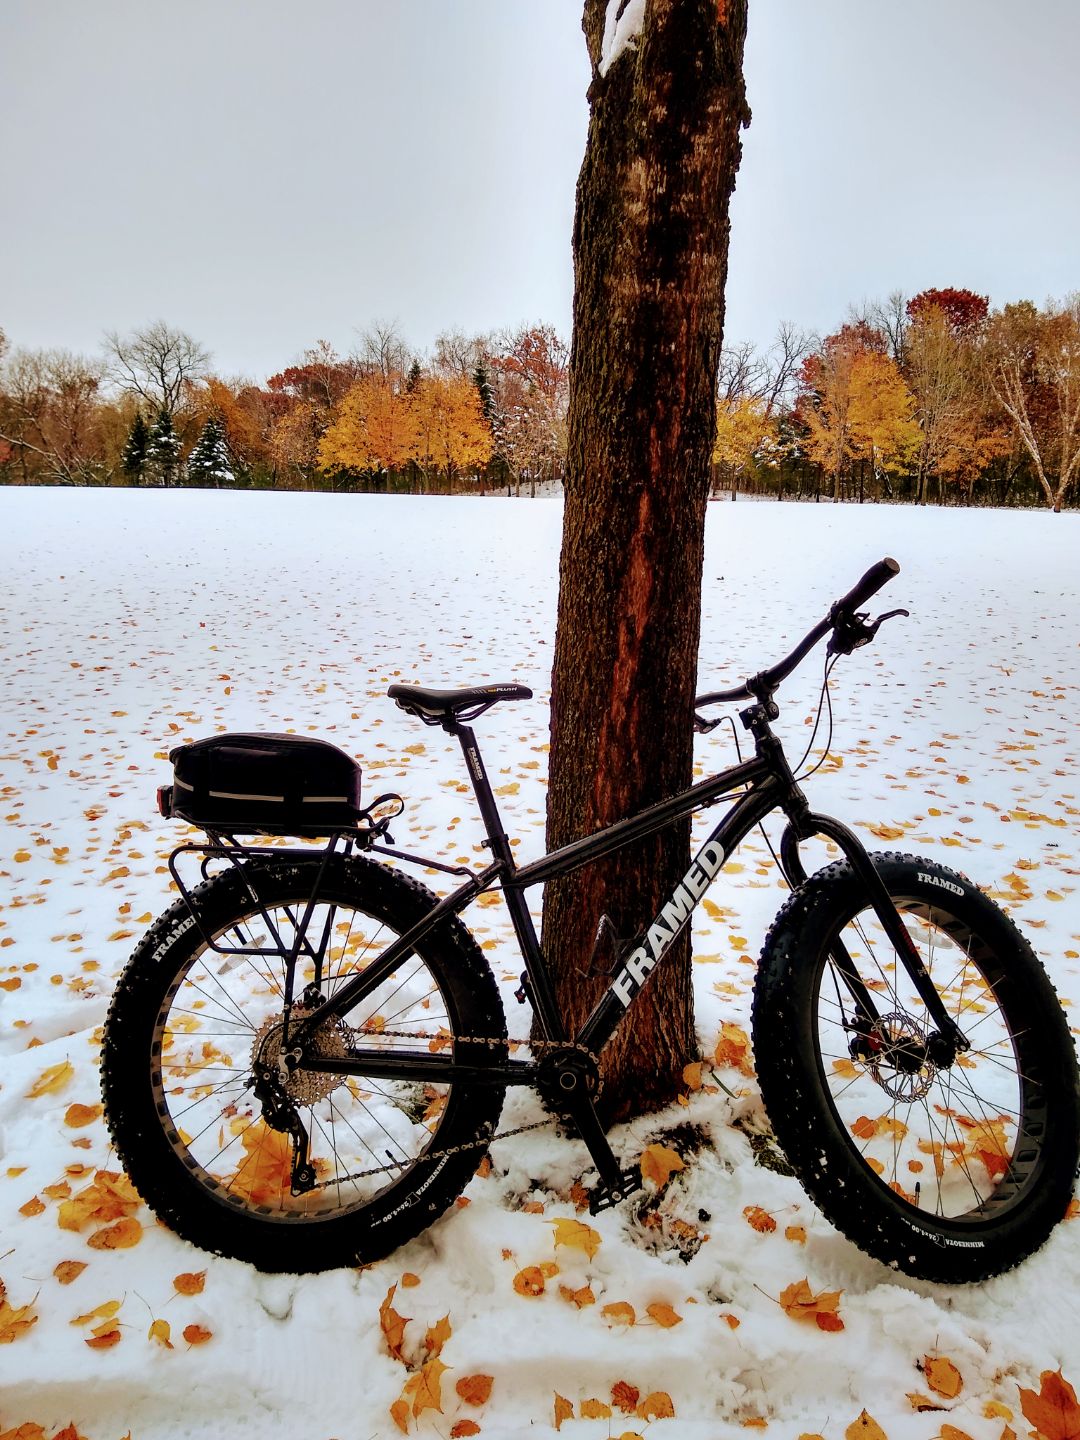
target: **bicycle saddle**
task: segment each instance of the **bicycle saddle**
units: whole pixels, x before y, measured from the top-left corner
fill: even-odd
[[[532,699],[532,690],[524,685],[509,683],[450,690],[440,690],[395,683],[388,687],[387,694],[403,710],[431,723],[450,718],[470,719],[502,700]]]

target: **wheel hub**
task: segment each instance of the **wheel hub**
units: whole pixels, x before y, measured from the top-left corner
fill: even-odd
[[[910,1102],[922,1098],[929,1092],[939,1068],[930,1054],[930,1034],[917,1020],[903,1012],[896,1011],[878,1018],[868,1032],[856,1042],[858,1058],[863,1060],[876,1083],[894,1099]]]
[[[272,1016],[256,1032],[251,1058],[253,1067],[267,1069],[279,1075],[288,1074],[281,1081],[281,1090],[295,1105],[310,1106],[326,1098],[345,1082],[346,1075],[295,1068],[290,1071],[281,1065],[283,1022],[280,1017]],[[347,1055],[350,1032],[348,1027],[338,1016],[331,1016],[309,1037],[306,1046],[307,1054],[321,1058],[343,1059]],[[312,1012],[309,1008],[298,1006],[292,1010],[291,1024],[295,1025],[306,1019]]]

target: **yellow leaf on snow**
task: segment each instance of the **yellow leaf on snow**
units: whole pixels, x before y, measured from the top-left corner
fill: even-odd
[[[636,1412],[638,1416],[647,1420],[662,1418],[673,1418],[675,1414],[674,1406],[670,1396],[667,1392],[651,1392],[639,1405]]]
[[[695,1092],[701,1089],[702,1081],[702,1062],[698,1061],[687,1065],[683,1068],[682,1075],[683,1082],[689,1090]]]
[[[59,1262],[54,1269],[53,1274],[60,1284],[65,1285],[72,1283],[87,1267],[86,1262],[69,1260]]]
[[[403,1317],[394,1310],[391,1303],[397,1288],[396,1284],[390,1287],[379,1309],[380,1325],[390,1356],[404,1363],[402,1350],[405,1326],[411,1317]]]
[[[888,1440],[886,1434],[864,1408],[858,1417],[845,1430],[845,1440]]]
[[[390,1406],[390,1415],[401,1432],[408,1435],[410,1409],[407,1400],[400,1398]]]
[[[602,1237],[598,1231],[583,1222],[570,1218],[550,1221],[554,1231],[554,1245],[579,1249],[585,1252],[590,1259],[594,1257],[600,1245]]]
[[[751,1044],[749,1035],[742,1027],[730,1022],[723,1022],[714,1055],[716,1065],[723,1067],[730,1067],[749,1077],[754,1074],[751,1058]]]
[[[424,1341],[425,1349],[431,1359],[437,1358],[441,1353],[443,1347],[452,1334],[452,1328],[449,1321],[449,1316],[445,1315],[427,1330]]]
[[[160,1319],[153,1321],[148,1331],[147,1339],[155,1340],[164,1347],[168,1349],[173,1349],[171,1341],[171,1328],[168,1322]]]
[[[19,1307],[12,1307],[5,1297],[0,1303],[0,1344],[11,1343],[28,1332],[39,1318],[34,1312],[32,1302]]]
[[[126,1217],[109,1226],[95,1232],[87,1238],[87,1243],[90,1248],[106,1250],[111,1250],[132,1248],[142,1240],[143,1228],[139,1221],[131,1217]]]
[[[650,1182],[659,1189],[663,1189],[673,1173],[685,1169],[685,1164],[675,1150],[655,1142],[645,1148],[640,1159],[640,1169],[643,1180]]]
[[[574,1411],[573,1404],[555,1391],[554,1400],[554,1428],[559,1431],[563,1422],[574,1417]]]
[[[682,1317],[678,1315],[671,1306],[663,1302],[655,1302],[646,1306],[648,1315],[663,1328],[672,1328],[682,1322]]]
[[[613,1412],[610,1406],[600,1400],[591,1398],[582,1400],[580,1404],[580,1415],[582,1419],[603,1419],[610,1418]]]
[[[922,1368],[929,1388],[937,1394],[951,1400],[958,1395],[962,1387],[962,1377],[956,1366],[948,1358],[939,1356],[924,1356]]]
[[[73,1325],[80,1325],[88,1323],[93,1320],[110,1320],[118,1313],[122,1302],[118,1300],[112,1300],[103,1303],[92,1310],[76,1317],[69,1323]]]
[[[74,1068],[70,1062],[66,1060],[45,1070],[37,1079],[26,1093],[25,1098],[38,1098],[45,1094],[56,1093],[66,1086],[74,1075]]]
[[[545,1293],[547,1279],[558,1273],[558,1267],[549,1262],[541,1265],[526,1266],[514,1276],[513,1285],[515,1292],[523,1296],[535,1298]]]
[[[82,1128],[94,1122],[103,1112],[102,1104],[90,1105],[74,1103],[68,1107],[64,1117],[64,1123],[72,1128]]]
[[[609,1323],[633,1326],[636,1321],[636,1312],[633,1306],[626,1301],[610,1303],[602,1307],[601,1314]]]
[[[941,1404],[940,1400],[917,1392],[907,1392],[907,1398],[912,1410],[921,1413],[931,1411],[939,1411],[946,1408]]]
[[[941,1440],[972,1440],[972,1437],[966,1432],[959,1428],[943,1422],[940,1432]]]
[[[785,1313],[792,1319],[810,1321],[817,1324],[818,1328],[827,1331],[844,1330],[844,1323],[837,1312],[842,1291],[832,1292],[822,1292],[816,1296],[811,1293],[807,1278],[788,1286],[780,1293],[779,1302]]]
[[[432,1357],[416,1372],[409,1378],[402,1392],[402,1398],[410,1398],[412,1415],[416,1418],[425,1411],[432,1409],[442,1414],[441,1393],[441,1379],[448,1367],[438,1357]]]

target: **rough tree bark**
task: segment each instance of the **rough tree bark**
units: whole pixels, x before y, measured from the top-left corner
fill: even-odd
[[[692,714],[699,634],[704,522],[715,421],[715,385],[721,349],[729,232],[728,207],[741,154],[739,130],[750,121],[741,74],[748,0],[586,0],[583,24],[592,65],[590,130],[578,187],[574,234],[575,284],[568,462],[552,697],[548,846],[563,845],[692,783]],[[582,979],[600,914],[609,914],[619,935],[630,939],[647,926],[690,866],[689,825],[683,824],[547,887],[542,934],[563,1009],[576,1026],[607,982]],[[604,1053],[604,1111],[608,1120],[670,1102],[695,1048],[688,937],[684,936],[652,974],[626,1025]],[[619,41],[636,25],[636,40],[620,50]]]

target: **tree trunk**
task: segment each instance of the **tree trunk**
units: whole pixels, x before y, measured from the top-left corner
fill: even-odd
[[[715,384],[721,345],[729,228],[728,206],[741,153],[738,129],[749,120],[741,72],[748,0],[647,0],[640,35],[601,73],[606,0],[586,0],[583,25],[593,66],[589,139],[578,184],[574,234],[575,298],[561,578],[552,690],[548,847],[556,848],[688,786],[692,780],[692,713],[699,633],[704,521],[715,423]],[[548,886],[542,936],[570,1031],[580,1026],[606,982],[581,978],[601,913],[610,915],[618,935],[630,940],[647,927],[689,867],[689,826],[685,823]],[[669,950],[603,1058],[606,1117],[653,1108],[672,1100],[695,1045],[688,937]]]

